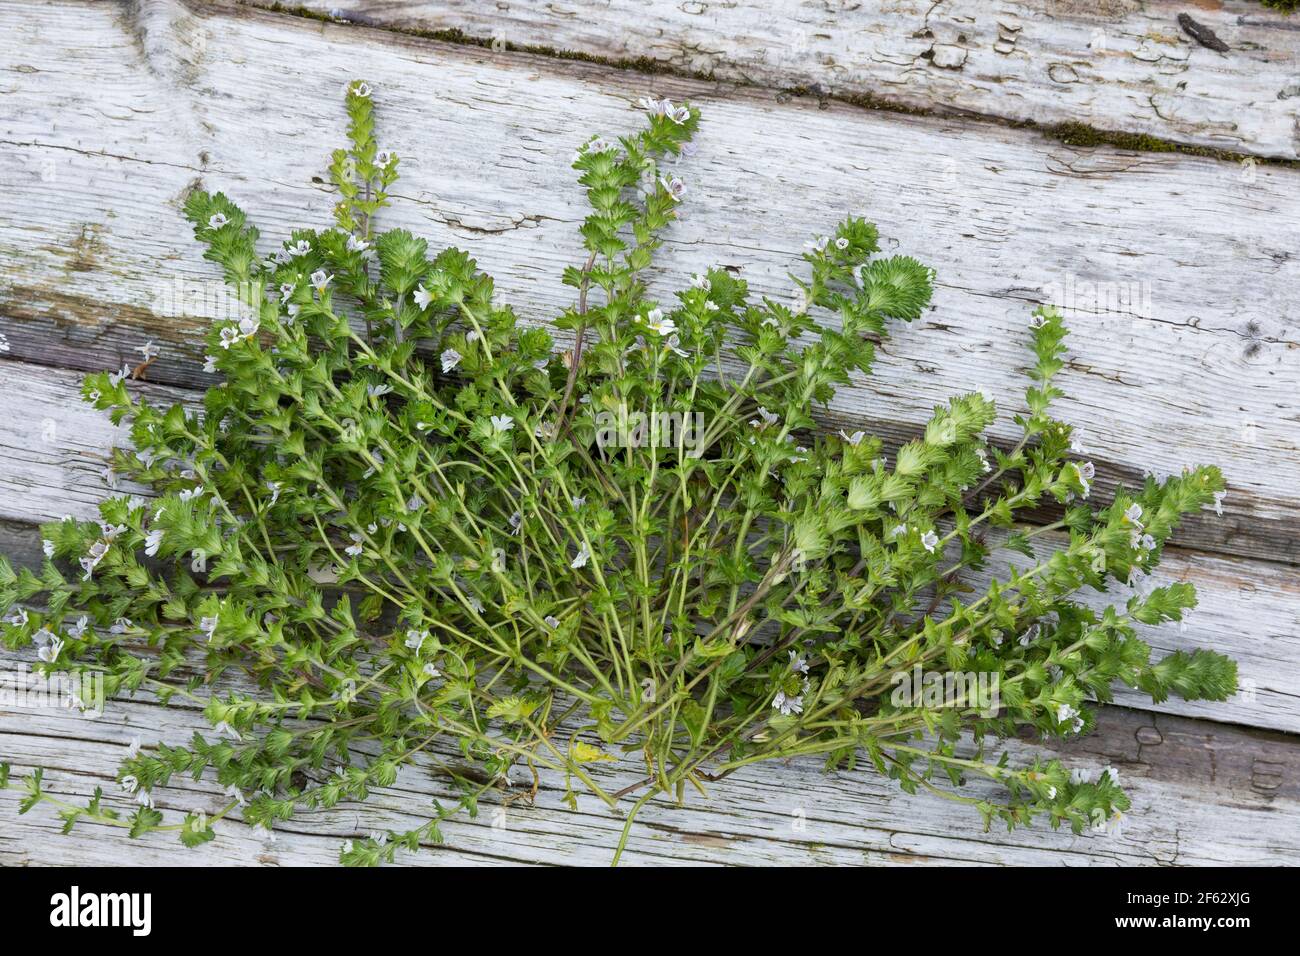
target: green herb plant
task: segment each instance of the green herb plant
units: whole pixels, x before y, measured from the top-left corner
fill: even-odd
[[[1080,597],[1150,573],[1180,518],[1222,500],[1223,476],[1212,466],[1118,490],[1103,508],[1089,506],[1093,466],[1072,456],[1072,427],[1049,416],[1066,335],[1058,312],[1041,307],[1026,325],[1033,362],[1014,448],[986,443],[994,403],[975,390],[936,408],[920,435],[889,452],[877,436],[819,431],[813,410],[872,367],[878,342],[928,309],[934,275],[913,257],[881,255],[876,226],[850,217],[807,248],[795,306],[750,295],[745,282],[720,267],[696,276],[668,302],[651,298],[645,274],[686,193],[673,167],[699,125],[697,108],[644,100],[649,122],[634,134],[583,143],[572,162],[592,209],[580,228],[586,257],[563,272],[574,299],[554,325],[571,333],[573,347],[557,353],[549,330],[523,326],[466,252],[438,250],[405,230],[376,231],[401,161],[375,144],[372,88],[359,80],[347,86],[348,147],[334,152],[329,170],[339,197],[332,228],[296,230],[268,255],[244,212],[222,193],[193,192],[184,213],[243,308],[210,330],[208,367],[218,378],[198,406],[153,404],[125,374],[89,374],[83,397],[129,427],[133,448],[114,450],[114,469],[156,495],[106,499],[98,522],[68,519],[43,526],[47,559],[38,570],[0,564],[4,643],[38,649],[40,670],[102,678],[108,697],[140,693],[201,709],[215,731],[184,744],[132,747],[116,778],[134,807],[115,810],[98,790],[85,806],[52,797],[41,778],[0,768],[0,785],[24,790],[22,810],[51,803],[66,821],[175,832],[187,846],[211,840],[222,815],[270,829],[298,812],[364,799],[411,762],[448,776],[460,798],[414,829],[346,841],[342,861],[372,865],[440,839],[443,819],[553,774],[572,804],[584,788],[625,818],[620,853],[637,810],[651,800],[679,802],[753,763],[819,754],[832,769],[866,763],[910,792],[922,788],[970,805],[984,823],[1098,826],[1129,806],[1113,769],[1095,779],[1049,758],[1015,767],[998,745],[1026,727],[1049,739],[1088,733],[1116,681],[1152,695],[1224,700],[1235,691],[1235,663],[1205,649],[1153,659],[1136,626],[1180,619],[1196,600],[1190,583],[1156,588],[1096,611]],[[897,696],[898,677],[920,668],[995,677],[1000,703]],[[178,775],[213,776],[231,797],[219,813],[166,822],[151,796]],[[613,793],[598,764],[634,753],[641,778]],[[637,423],[607,441],[608,420]],[[696,429],[650,426],[690,418]]]

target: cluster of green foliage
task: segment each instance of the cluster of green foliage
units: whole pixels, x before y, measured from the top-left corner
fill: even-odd
[[[873,365],[876,342],[929,307],[933,273],[911,257],[882,257],[875,226],[850,217],[805,252],[797,306],[754,296],[728,270],[711,269],[663,303],[651,300],[644,276],[685,194],[671,167],[700,123],[697,109],[649,100],[641,131],[582,144],[573,161],[592,208],[581,229],[587,259],[564,272],[575,301],[556,321],[576,342],[557,354],[549,331],[521,325],[464,251],[437,251],[405,230],[374,231],[400,162],[375,144],[371,88],[348,85],[349,142],[329,167],[340,198],[332,228],[297,230],[268,257],[243,211],[222,194],[192,193],[184,211],[245,310],[211,329],[209,367],[219,378],[198,407],[152,405],[122,375],[90,374],[84,397],[129,427],[134,448],[115,451],[115,470],[157,496],[105,500],[99,521],[62,520],[44,527],[48,559],[36,570],[0,565],[4,642],[39,647],[41,669],[102,676],[110,696],[140,692],[202,708],[215,733],[131,750],[117,779],[139,805],[129,814],[111,809],[99,793],[84,807],[48,795],[39,772],[20,777],[0,768],[0,785],[27,789],[23,809],[52,802],[67,820],[178,832],[187,845],[212,839],[214,819],[238,810],[245,823],[270,828],[297,812],[364,798],[414,761],[450,775],[464,796],[417,829],[348,841],[343,861],[371,865],[440,838],[439,822],[509,784],[511,766],[551,773],[632,816],[649,799],[676,800],[757,761],[817,754],[838,769],[865,762],[910,792],[922,787],[969,804],[989,822],[1103,825],[1129,805],[1114,771],[1095,777],[1048,759],[1013,767],[998,743],[1027,727],[1048,738],[1087,733],[1116,681],[1152,694],[1223,700],[1235,691],[1235,664],[1207,650],[1153,659],[1137,627],[1180,619],[1196,598],[1187,583],[1137,593],[1121,605],[1092,610],[1079,597],[1149,573],[1180,518],[1219,500],[1223,476],[1210,466],[1120,491],[1102,508],[1089,507],[1093,466],[1071,456],[1072,428],[1048,415],[1064,353],[1061,316],[1041,308],[1027,325],[1034,360],[1014,448],[987,444],[994,403],[976,391],[937,407],[920,436],[889,452],[877,436],[819,433],[812,410]],[[933,702],[891,695],[898,674],[919,668],[992,674],[1002,699],[993,712],[966,698]],[[615,448],[596,439],[602,411],[703,416],[700,435]],[[220,813],[165,824],[150,795],[179,775],[207,775],[232,795]],[[620,751],[640,754],[645,778],[615,793],[600,785],[595,765]],[[1035,524],[1022,513],[1046,506],[1060,517]]]

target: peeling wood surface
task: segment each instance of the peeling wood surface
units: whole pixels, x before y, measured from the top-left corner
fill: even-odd
[[[1206,646],[1238,660],[1244,692],[1227,703],[1167,701],[1157,706],[1138,693],[1118,690],[1117,700],[1132,707],[1300,733],[1300,581],[1293,569],[1266,562],[1216,556],[1172,548],[1147,584],[1154,586],[1180,580],[1194,583],[1201,603],[1183,624],[1141,629],[1158,654]],[[106,416],[80,400],[78,373],[0,359],[0,408],[9,409],[14,424],[0,433],[0,521],[11,521],[22,527],[63,517],[98,518],[97,503],[111,493],[148,493],[144,488],[110,485],[107,469],[110,447],[127,443],[127,429],[113,427]],[[159,404],[195,399],[195,392],[168,387],[132,385],[132,390]],[[34,528],[3,552],[39,562],[39,546]],[[1098,607],[1125,602],[1133,591],[1123,587],[1108,594],[1091,594],[1088,602]],[[990,561],[989,571],[1004,576],[1010,554],[1002,554]]]
[[[1174,0],[900,0],[854,3],[795,0],[559,0],[351,0],[307,0],[301,6],[318,13],[336,12],[353,22],[424,31],[461,30],[470,37],[618,60],[646,59],[669,69],[776,88],[810,88],[814,94],[873,98],[903,107],[1050,125],[1070,123],[1261,156],[1295,159],[1300,153],[1300,32],[1294,20],[1249,0],[1191,3]],[[1228,49],[1222,53],[1195,41],[1177,21],[1185,13]]]
[[[1157,577],[1195,581],[1203,600],[1183,631],[1164,627],[1148,636],[1159,651],[1206,645],[1237,657],[1249,691],[1224,705],[1154,704],[1129,694],[1102,710],[1099,733],[1066,748],[1083,767],[1116,764],[1136,806],[1117,834],[983,833],[965,809],[930,796],[908,797],[867,770],[823,776],[815,761],[748,770],[682,810],[652,804],[633,833],[627,860],[645,863],[1183,864],[1300,863],[1300,631],[1300,421],[1294,401],[1299,372],[1300,170],[1104,148],[1079,149],[995,124],[776,98],[770,90],[643,74],[209,3],[58,1],[0,7],[0,325],[10,347],[0,363],[0,551],[31,562],[40,552],[33,521],[89,513],[106,492],[104,452],[121,435],[76,397],[79,370],[117,368],[148,338],[165,349],[142,389],[161,399],[189,401],[211,380],[200,371],[201,335],[223,307],[211,265],[201,259],[178,209],[189,188],[223,189],[248,210],[270,241],[296,225],[329,223],[326,153],[342,137],[341,83],[360,74],[378,86],[381,136],[402,155],[404,178],[383,222],[471,250],[527,322],[545,322],[570,300],[559,271],[579,257],[575,231],[584,209],[567,163],[574,147],[594,131],[615,135],[636,126],[635,99],[649,93],[697,102],[706,112],[697,152],[679,165],[689,185],[687,218],[672,229],[652,291],[666,298],[688,273],[716,263],[738,269],[756,291],[785,297],[803,240],[849,212],[875,219],[892,250],[917,255],[939,270],[936,309],[883,347],[876,375],[843,391],[822,424],[873,428],[895,442],[913,433],[947,394],[984,387],[1008,416],[1019,410],[1026,321],[1034,303],[1057,295],[1075,310],[1063,416],[1080,424],[1098,463],[1100,496],[1121,481],[1203,460],[1222,463],[1230,485],[1224,518],[1199,517],[1180,533]],[[417,824],[441,784],[414,771],[370,802],[296,820],[276,843],[232,821],[215,842],[189,855],[161,835],[135,842],[100,828],[63,839],[46,808],[18,818],[14,794],[0,792],[0,864],[123,862],[288,864],[334,862],[340,837]],[[48,766],[55,789],[82,796],[112,780],[119,745],[136,735],[178,743],[204,724],[196,712],[118,700],[98,722],[60,711],[0,710],[0,759]],[[449,823],[450,847],[407,859],[416,863],[606,863],[622,822],[589,800],[570,813],[551,779],[531,807],[515,802],[500,827],[495,797],[478,820]],[[1282,40],[1255,6],[1240,30],[1271,30],[1269,42],[1205,68],[1206,49],[1187,50],[1179,75],[1214,77],[1185,100],[1212,117],[1215,90],[1261,58],[1249,81],[1269,82]],[[1057,109],[1105,113],[1128,131],[1149,131],[1102,87],[1145,82],[1116,72],[1109,57],[1088,98],[1048,97]],[[209,780],[161,796],[164,809],[216,808],[216,785]],[[1259,151],[1265,115],[1239,108],[1236,147]],[[430,4],[366,4],[373,16],[419,13]],[[1021,39],[1047,44],[1030,3]],[[975,45],[957,76],[964,97],[979,59]],[[1133,2],[1121,25],[1172,5]],[[630,783],[637,768],[624,761],[601,775]],[[823,5],[799,5],[791,17],[828,17]],[[1056,11],[1063,35],[1088,18]],[[297,111],[274,106],[283,89],[296,90]],[[592,10],[611,17],[633,0],[613,0]],[[962,4],[941,3],[930,17],[958,17]],[[501,8],[538,24],[535,5]],[[1193,11],[1229,39],[1215,11]],[[812,50],[786,64],[827,62]],[[1031,71],[1001,83],[1034,87]],[[452,0],[448,16],[478,16]],[[755,82],[785,83],[774,67]],[[931,81],[920,95],[942,107]],[[1013,741],[1017,760],[1037,748]],[[1096,299],[1078,283],[1103,283]]]
[[[811,759],[749,769],[713,786],[707,800],[692,792],[684,808],[652,802],[637,817],[624,858],[625,864],[1108,865],[1293,865],[1300,861],[1300,752],[1287,737],[1107,707],[1097,733],[1070,745],[1071,764],[1094,771],[1115,765],[1134,805],[1114,832],[1056,832],[1043,824],[1009,833],[997,828],[983,833],[974,810],[928,794],[908,795],[866,768],[827,774]],[[264,832],[234,821],[218,823],[216,841],[186,852],[166,833],[134,841],[109,828],[84,825],[67,837],[48,806],[18,817],[14,791],[0,792],[0,864],[324,865],[336,862],[340,840],[386,829],[405,830],[426,820],[431,798],[447,799],[450,791],[423,768],[404,768],[393,787],[375,790],[368,801],[295,817],[272,843]],[[51,795],[83,798],[99,785],[112,794],[117,766],[131,737],[180,745],[196,732],[212,733],[198,712],[137,701],[114,701],[97,721],[58,709],[0,712],[0,751],[18,767],[42,764]],[[486,796],[478,819],[456,818],[445,825],[446,846],[398,858],[413,864],[606,864],[623,822],[595,799],[580,795],[576,812],[563,805],[563,782],[545,775],[533,806],[519,799],[502,812],[502,794]],[[162,811],[218,810],[227,800],[212,779],[182,779],[155,795]],[[643,772],[632,759],[592,766],[593,777],[609,791],[629,785]],[[1038,747],[1011,740],[1012,760],[1031,760]]]
[[[67,2],[0,10],[0,74],[6,78],[0,152],[20,183],[0,196],[0,320],[16,358],[81,368],[115,368],[148,337],[165,347],[152,372],[160,381],[200,385],[199,338],[218,309],[212,268],[202,258],[176,208],[194,185],[226,191],[248,210],[269,240],[306,221],[327,225],[332,198],[323,182],[327,149],[342,138],[341,77],[364,74],[381,89],[379,128],[403,158],[404,178],[383,221],[471,251],[528,321],[544,322],[572,300],[560,270],[580,258],[576,229],[585,202],[568,166],[573,148],[594,131],[615,134],[635,127],[635,99],[647,91],[700,102],[706,113],[697,153],[679,163],[689,188],[685,220],[671,229],[652,292],[665,298],[692,272],[713,264],[735,267],[760,292],[791,298],[788,278],[806,239],[851,212],[879,223],[888,250],[916,254],[939,270],[935,308],[917,326],[896,330],[871,377],[842,390],[825,417],[831,427],[860,422],[897,440],[921,425],[934,405],[956,392],[985,387],[1005,412],[993,436],[1014,440],[1031,307],[1047,298],[1069,305],[1073,330],[1061,414],[1081,427],[1102,476],[1100,488],[1211,459],[1224,465],[1231,490],[1223,520],[1192,519],[1175,540],[1185,546],[1300,563],[1300,436],[1293,384],[1300,375],[1300,170],[1259,166],[1247,183],[1233,164],[1193,157],[1073,149],[1018,130],[773,99],[768,95],[530,56],[513,55],[237,8],[147,2],[135,7]],[[305,109],[274,108],[280,90],[293,88]]]

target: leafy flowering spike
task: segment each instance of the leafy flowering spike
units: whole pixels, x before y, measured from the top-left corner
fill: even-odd
[[[701,260],[662,298],[650,298],[644,276],[665,233],[694,199],[687,148],[701,121],[697,108],[651,98],[641,128],[580,143],[572,162],[591,209],[580,227],[584,259],[563,272],[574,298],[553,323],[572,335],[572,349],[555,355],[550,331],[521,324],[471,257],[400,230],[376,231],[399,161],[375,142],[375,89],[358,80],[345,87],[349,142],[330,163],[339,199],[332,227],[296,229],[267,251],[243,212],[222,194],[192,193],[184,212],[241,305],[209,332],[207,367],[223,376],[198,409],[153,404],[118,370],[86,376],[84,398],[129,427],[133,448],[114,453],[115,471],[155,492],[148,503],[118,495],[102,503],[99,520],[48,523],[40,570],[0,563],[0,639],[30,651],[36,667],[101,679],[105,697],[142,690],[199,707],[211,729],[185,744],[123,747],[115,795],[72,804],[46,793],[39,771],[22,776],[0,764],[0,787],[22,790],[21,812],[50,803],[70,828],[84,819],[142,835],[167,830],[189,847],[213,840],[227,814],[270,830],[299,812],[364,799],[441,740],[457,741],[459,799],[406,833],[366,829],[343,842],[341,862],[372,866],[442,838],[439,823],[519,785],[516,763],[619,804],[588,771],[616,746],[635,747],[650,764],[634,806],[761,761],[820,754],[833,767],[864,759],[907,791],[960,788],[973,773],[1000,785],[997,800],[958,794],[988,824],[1110,827],[1129,806],[1114,769],[1097,776],[1047,759],[1016,767],[996,743],[1026,728],[1052,739],[1087,734],[1117,681],[1163,698],[1225,700],[1235,689],[1235,664],[1210,650],[1181,651],[1154,662],[1139,629],[1181,620],[1196,602],[1191,584],[1141,587],[1184,515],[1221,506],[1225,486],[1219,470],[1202,466],[1098,501],[1079,435],[1049,415],[1066,349],[1060,313],[1040,308],[1027,322],[1033,361],[1015,448],[988,444],[996,408],[979,390],[952,397],[901,445],[852,427],[826,430],[819,407],[872,370],[876,344],[930,308],[934,272],[908,255],[881,257],[877,227],[852,217],[811,238],[786,291],[757,300],[730,270]],[[154,795],[182,775],[213,780],[224,795],[211,806],[177,816],[155,808]],[[213,695],[211,679],[231,669],[251,676],[258,691]],[[1081,595],[1131,583],[1133,596],[1096,610]],[[1050,524],[1028,522],[1025,511],[1049,503],[1064,513]]]

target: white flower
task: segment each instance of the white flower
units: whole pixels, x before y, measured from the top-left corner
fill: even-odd
[[[143,345],[134,348],[133,350],[141,353],[144,357],[146,361],[154,359],[160,355],[160,349],[150,340]]]
[[[849,242],[845,237],[838,237],[835,242],[836,249],[843,250],[849,247]]]
[[[26,610],[22,608],[15,608],[11,615],[5,619],[5,622],[15,627],[24,627],[28,622],[28,614]]]
[[[822,236],[806,241],[804,244],[805,248],[809,248],[819,253],[826,249],[828,242],[828,237]]]
[[[907,534],[908,530],[906,524],[900,524],[890,529],[890,536],[894,538]]]
[[[97,541],[90,546],[86,556],[79,559],[79,564],[85,572],[84,580],[89,580],[94,570],[109,550],[109,544],[104,541]]]
[[[1029,327],[1035,330],[1043,328],[1046,323],[1045,317],[1039,313],[1034,313],[1029,322]]]
[[[693,274],[691,281],[691,285],[695,288],[707,291],[711,290],[711,285],[710,281],[705,274]]]
[[[801,714],[803,710],[803,699],[802,695],[795,697],[789,697],[782,691],[778,691],[772,702],[772,707],[777,710],[783,716],[788,716],[792,714]]]
[[[158,551],[165,532],[161,529],[155,529],[148,532],[145,537],[145,553],[149,556],[155,556]]]
[[[1226,491],[1218,491],[1213,493],[1213,508],[1217,516],[1222,516],[1223,512],[1222,507],[1222,503],[1227,493]]]
[[[155,807],[154,800],[149,792],[141,790],[136,795],[136,802],[142,806],[151,809]]]
[[[587,565],[591,556],[589,548],[584,543],[580,549],[576,556],[571,563],[571,569],[581,569]]]
[[[780,417],[777,414],[770,411],[764,406],[759,406],[757,410],[760,419],[755,419],[750,422],[751,426],[758,428],[764,428],[777,423]]]
[[[1103,769],[1101,775],[1102,779],[1108,779],[1112,785],[1119,786],[1119,774],[1117,770],[1110,765]]]
[[[558,628],[561,623],[559,619],[551,615],[549,615],[544,618],[544,623],[553,630]]]
[[[1070,783],[1077,786],[1078,785],[1086,784],[1091,782],[1091,772],[1081,768],[1074,768],[1070,774]]]
[[[383,169],[387,167],[392,161],[394,157],[390,151],[382,150],[377,153],[374,162],[376,167]]]
[[[686,191],[684,182],[680,178],[675,177],[660,177],[660,183],[671,198],[675,201],[680,202]]]
[[[229,724],[225,721],[221,721],[215,725],[214,732],[220,735],[223,734],[227,735],[232,739],[238,741],[242,741],[241,735]]]
[[[1057,795],[1057,787],[1049,785],[1047,789],[1047,798],[1050,800],[1055,799]]]
[[[851,434],[847,434],[844,430],[840,430],[839,434],[844,441],[851,445],[856,446],[861,443],[865,436],[865,432],[861,430],[857,430]]]
[[[422,310],[428,308],[433,299],[432,293],[425,289],[424,285],[420,284],[412,295],[412,297],[417,305]]]
[[[216,357],[210,354],[205,354],[204,359],[203,371],[208,374],[214,374],[217,372],[216,361]]]
[[[665,342],[666,347],[679,357],[685,358],[689,357],[687,352],[680,347],[680,337],[675,333],[668,336]]]
[[[208,225],[210,229],[218,229],[226,225],[229,221],[227,217],[221,213],[216,213],[209,218]]]
[[[1018,640],[1021,647],[1028,647],[1030,643],[1037,639],[1041,629],[1039,624],[1035,624],[1025,631]]]
[[[0,333],[0,353],[6,352],[10,352],[10,344],[6,336],[2,333]]]
[[[347,86],[346,90],[349,94],[365,98],[370,96],[372,91],[370,85],[364,81],[357,80],[352,82]]]
[[[47,539],[42,539],[42,546],[43,552],[47,558],[53,558],[55,553],[55,546],[53,542]]]
[[[283,283],[280,287],[281,302],[282,304],[288,301],[292,296],[296,289],[296,285],[293,283]]]
[[[491,416],[491,423],[494,431],[498,433],[502,433],[510,431],[515,425],[514,419],[507,415],[501,415],[497,416]]]
[[[369,243],[361,239],[354,235],[349,235],[346,246],[347,250],[351,252],[364,252],[369,250]]]
[[[88,616],[82,615],[75,624],[67,628],[68,634],[75,639],[81,639],[88,627]]]
[[[271,491],[270,505],[275,505],[281,492],[281,482],[277,481],[267,481],[266,484],[267,489]]]
[[[573,496],[571,500],[572,506],[576,509],[583,507],[586,503],[586,498],[582,496]]]
[[[129,377],[131,370],[129,366],[124,364],[118,372],[109,374],[109,380],[111,385],[116,386]]]
[[[440,357],[442,370],[444,374],[448,373],[458,365],[463,357],[460,353],[453,348],[448,348],[442,352]]]
[[[1069,704],[1062,704],[1057,707],[1056,716],[1058,723],[1064,723],[1072,720],[1078,715],[1078,711]]]
[[[418,654],[423,644],[429,638],[429,632],[425,630],[408,629],[404,643],[405,647]]]
[[[939,538],[932,529],[924,533],[921,538],[921,542],[928,552],[934,553],[935,549],[939,543]]]
[[[380,397],[393,391],[391,385],[385,384],[367,384],[367,394],[371,397]]]
[[[208,641],[212,640],[219,622],[219,618],[215,616],[201,618],[200,625],[200,631],[205,634]]]
[[[715,302],[711,300],[707,300],[704,304],[706,311],[719,311],[719,306]]]
[[[976,448],[975,453],[980,460],[982,465],[982,472],[988,474],[991,470],[991,466],[988,460],[987,451],[983,448]]]
[[[359,533],[354,532],[349,535],[353,543],[345,549],[345,553],[354,557],[359,556],[364,552],[364,545],[362,544],[363,538]]]
[[[1143,514],[1143,510],[1140,504],[1134,502],[1124,511],[1124,517],[1130,522],[1141,525],[1140,520]]]
[[[134,625],[130,618],[123,617],[119,617],[110,628],[110,633],[119,635],[127,632],[132,629]]]
[[[522,521],[522,516],[520,512],[516,511],[508,517],[508,523],[513,533],[518,533],[520,529]]]
[[[38,651],[38,657],[43,661],[47,663],[52,663],[56,661],[64,646],[64,642],[60,639],[44,629],[43,629],[35,636],[39,639],[42,634],[49,634],[49,640]]]
[[[797,655],[795,649],[788,651],[792,670],[804,674],[809,673],[809,666],[805,658]]]
[[[647,328],[659,335],[670,335],[676,332],[676,327],[674,321],[668,317],[664,317],[662,311],[656,308],[652,310],[646,317],[646,322]]]
[[[334,277],[328,274],[323,270],[317,270],[311,274],[310,279],[311,284],[319,293],[323,293]]]
[[[441,676],[441,673],[433,663],[425,663],[422,670],[425,675],[430,678],[437,678]]]
[[[119,785],[123,792],[130,794],[134,793],[138,790],[139,784],[138,779],[133,775],[127,775],[122,778]]]

